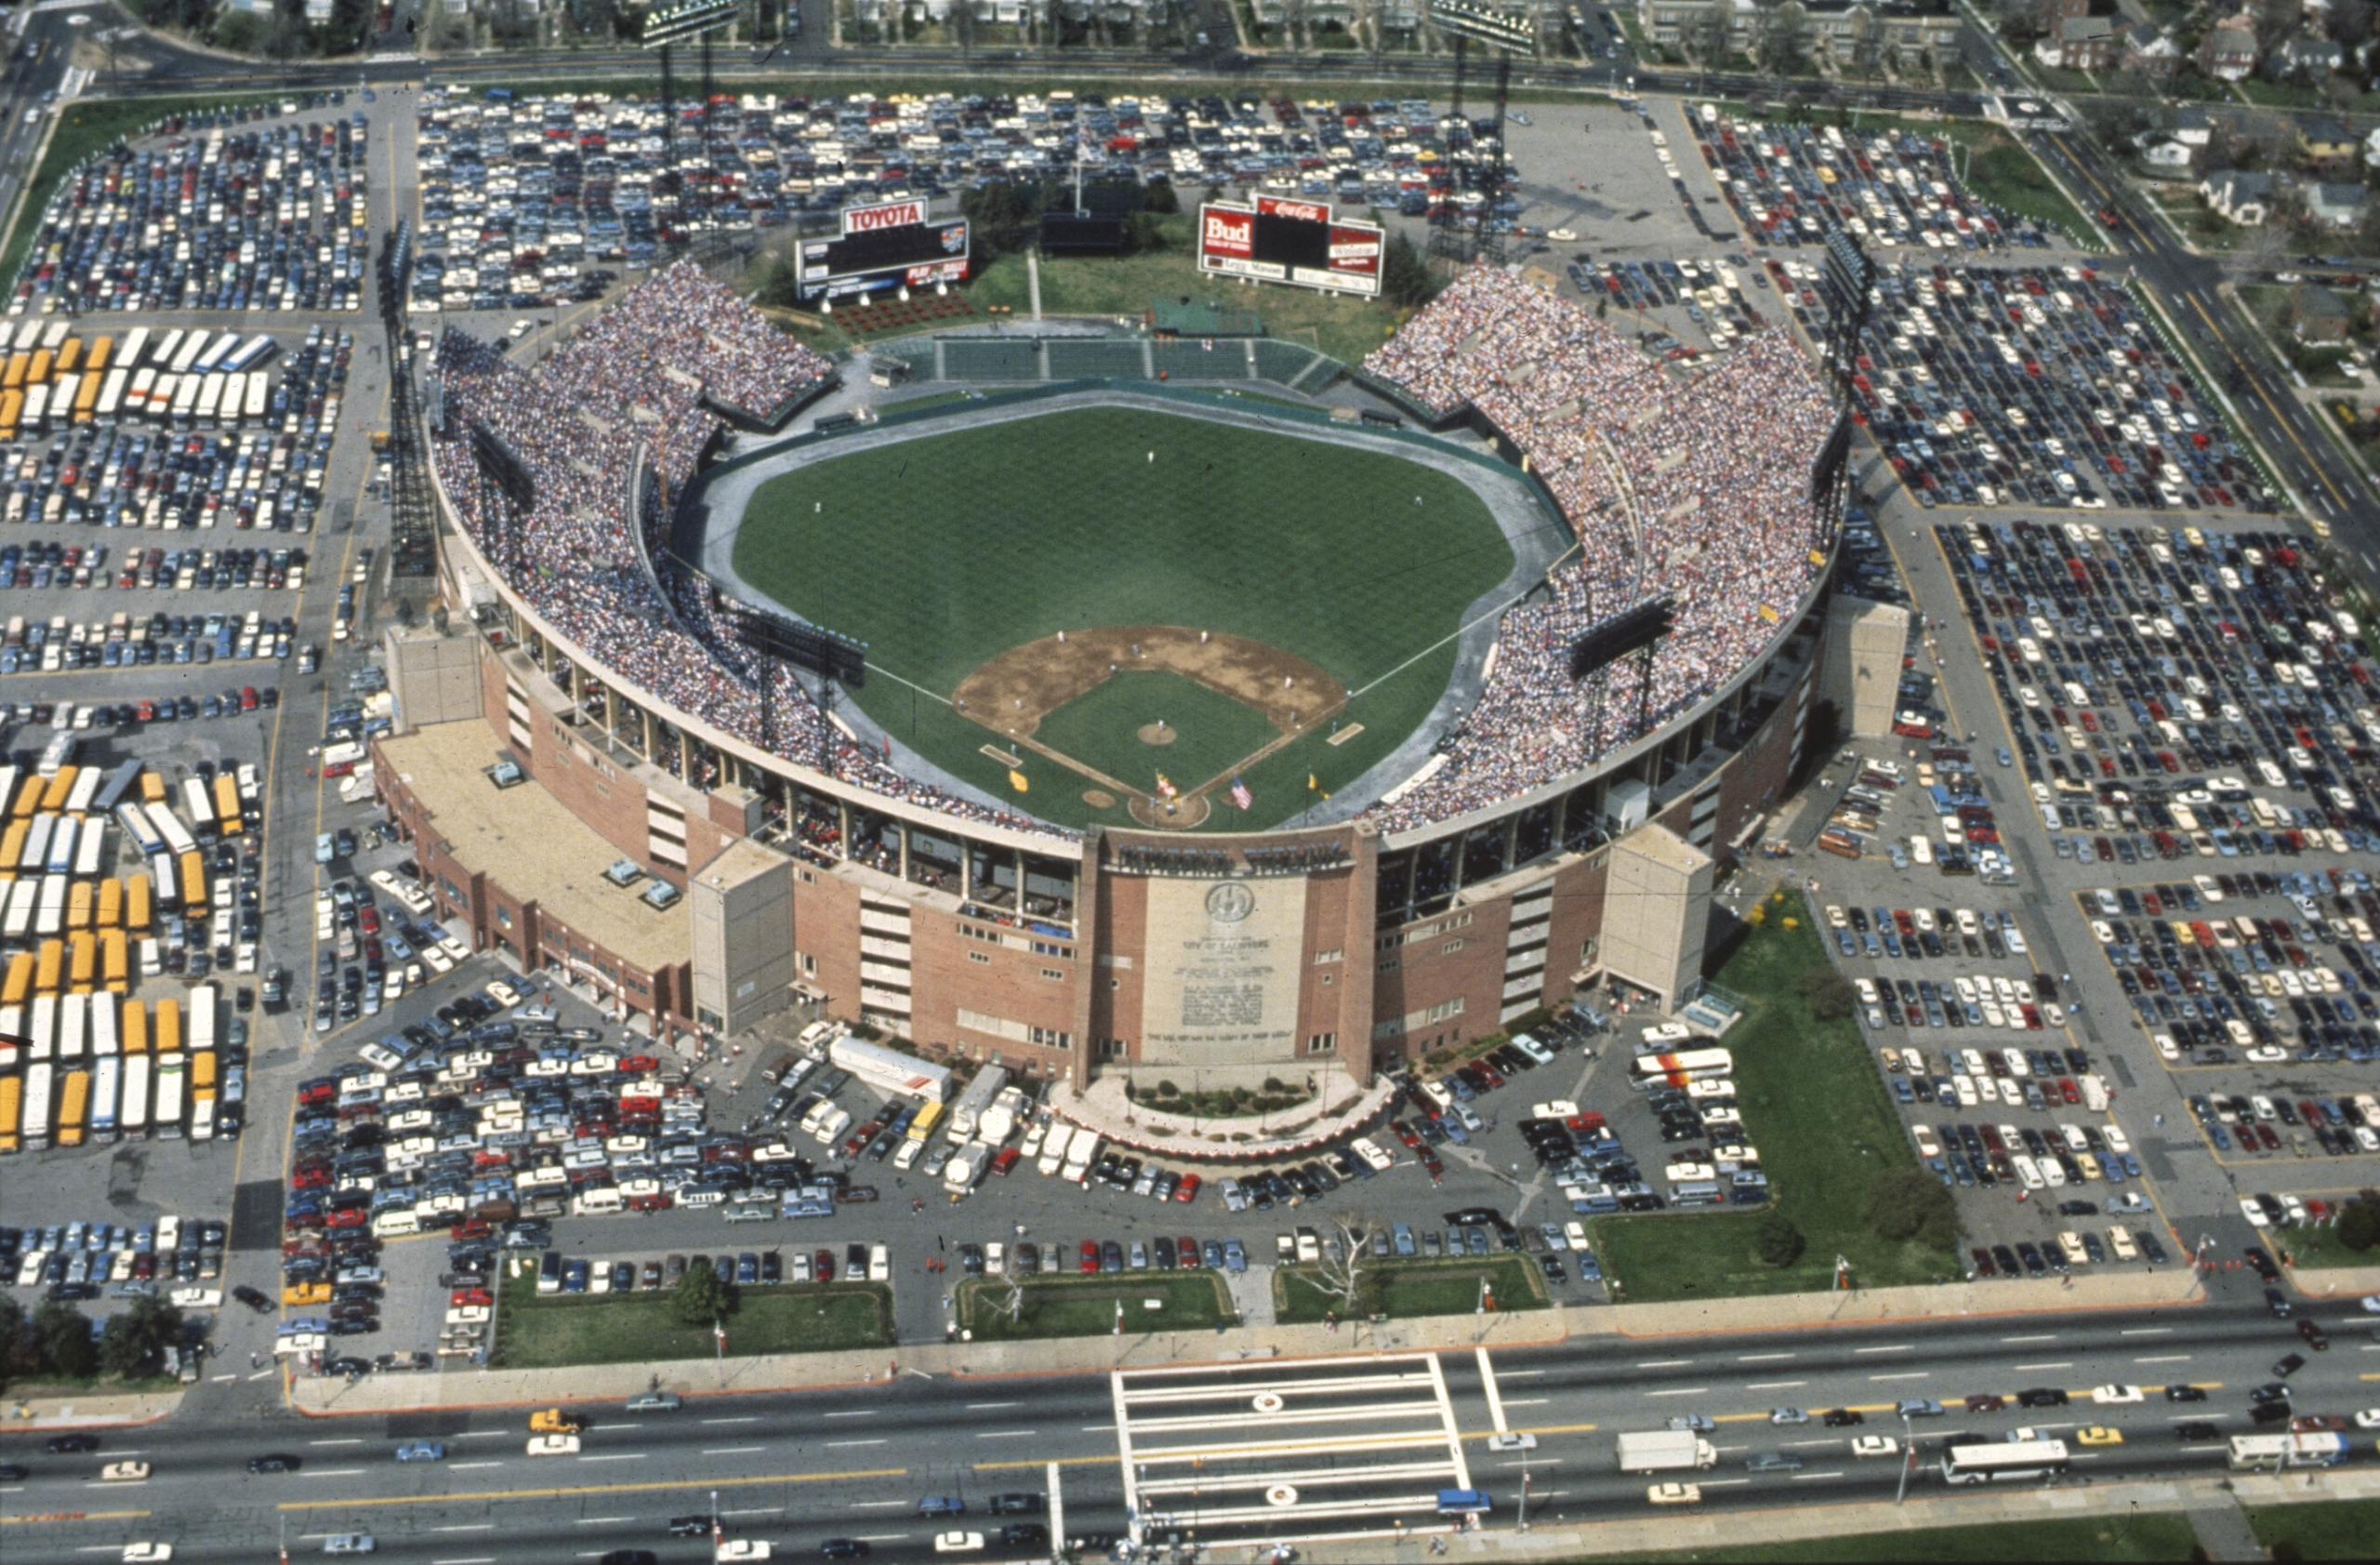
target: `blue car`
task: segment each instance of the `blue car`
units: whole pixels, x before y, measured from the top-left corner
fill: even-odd
[[[440,1442],[422,1440],[401,1444],[394,1452],[397,1462],[443,1461],[445,1455],[445,1447]]]

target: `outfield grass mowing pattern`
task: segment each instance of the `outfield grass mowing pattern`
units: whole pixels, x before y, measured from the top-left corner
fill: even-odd
[[[1872,1175],[1884,1169],[1915,1166],[1915,1156],[1854,1020],[1816,1021],[1795,987],[1802,973],[1828,965],[1809,908],[1795,893],[1760,903],[1764,918],[1715,976],[1724,988],[1747,998],[1747,1013],[1723,1041],[1732,1054],[1747,1139],[1758,1147],[1780,1210],[1806,1238],[1806,1250],[1796,1265],[1776,1269],[1760,1262],[1752,1250],[1763,1211],[1689,1212],[1598,1219],[1594,1225],[1604,1270],[1623,1283],[1628,1303],[1826,1290],[1838,1254],[1851,1261],[1853,1280],[1861,1287],[1917,1284],[1962,1275],[1955,1253],[1879,1239],[1863,1219]]]
[[[940,700],[970,671],[1003,650],[1066,629],[1163,623],[1238,634],[1308,658],[1354,691],[1409,665],[1341,714],[1366,733],[1342,747],[1309,734],[1248,776],[1258,808],[1217,813],[1235,829],[1265,828],[1315,801],[1308,776],[1329,791],[1357,776],[1409,734],[1446,689],[1463,609],[1504,578],[1514,556],[1484,502],[1458,479],[1391,454],[1171,413],[1102,406],[937,433],[813,463],[759,486],[734,540],[734,568],[748,583],[802,617],[867,643],[872,679],[853,697],[900,743],[993,794],[1012,797],[1007,764],[979,753],[990,735]],[[1028,809],[1058,824],[1129,823],[1121,809],[1095,811],[1080,802],[1086,780],[1052,761],[1027,755]]]

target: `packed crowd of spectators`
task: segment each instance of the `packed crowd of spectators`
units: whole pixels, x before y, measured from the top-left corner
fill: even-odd
[[[1551,595],[1507,610],[1500,628],[1497,661],[1480,698],[1445,746],[1447,760],[1428,780],[1370,814],[1387,829],[1408,828],[1493,804],[1564,775],[1637,737],[1640,691],[1633,662],[1579,682],[1569,677],[1569,650],[1586,629],[1652,596],[1675,595],[1676,627],[1654,656],[1649,720],[1656,726],[1718,689],[1784,630],[1810,583],[1810,469],[1834,421],[1821,381],[1782,328],[1756,333],[1717,365],[1687,373],[1659,363],[1574,305],[1484,263],[1465,272],[1366,363],[1367,372],[1442,417],[1469,405],[1522,451],[1569,522],[1579,544],[1551,573]]]
[[[626,295],[573,341],[525,371],[483,343],[450,329],[439,348],[445,422],[433,452],[445,490],[475,544],[535,611],[592,662],[650,698],[743,741],[877,792],[969,819],[1048,833],[1051,829],[1017,815],[975,804],[899,773],[884,756],[834,729],[785,667],[742,647],[699,581],[664,589],[646,564],[667,529],[670,497],[681,492],[721,425],[703,399],[760,410],[776,406],[830,372],[826,360],[780,335],[691,263],[681,263]],[[505,501],[482,481],[467,431],[483,422],[534,477],[534,511],[515,528],[502,513]]]

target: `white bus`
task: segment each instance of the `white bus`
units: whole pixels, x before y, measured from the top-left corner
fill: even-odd
[[[20,947],[30,940],[39,897],[40,882],[36,878],[20,878],[8,889],[4,923],[0,923],[0,938],[12,948]]]
[[[132,838],[144,856],[155,855],[165,851],[165,840],[156,829],[144,804],[137,800],[126,800],[118,803],[115,810],[117,819]]]
[[[202,984],[193,988],[188,998],[186,1013],[187,1041],[189,1050],[193,1053],[212,1051],[216,1047],[218,1016],[218,990],[211,984]]]
[[[101,814],[86,817],[79,830],[79,838],[73,871],[78,878],[92,879],[101,875],[106,863],[105,843],[107,817]]]
[[[63,935],[69,878],[63,873],[42,876],[40,899],[35,912],[34,934],[40,937],[58,937]]]
[[[106,371],[101,390],[95,408],[96,416],[102,419],[113,419],[120,410],[131,372],[124,367],[115,367]]]
[[[155,368],[142,368],[134,372],[126,397],[126,411],[129,414],[147,415],[151,408],[151,394],[159,378]]]
[[[170,417],[175,424],[186,427],[194,420],[195,412],[202,387],[202,378],[192,375],[183,375],[178,378],[170,408]]]
[[[184,807],[191,820],[195,843],[209,843],[216,840],[218,830],[210,785],[207,781],[194,776],[184,779],[181,785]]]
[[[2347,1456],[2346,1439],[2337,1433],[2320,1431],[2231,1437],[2228,1445],[2228,1465],[2232,1471],[2276,1471],[2337,1465]]]
[[[88,1026],[88,995],[70,994],[60,998],[59,1015],[59,1039],[57,1055],[60,1064],[80,1065],[86,1057],[89,1047]]]
[[[2062,1439],[1990,1441],[1947,1447],[1940,1465],[1943,1476],[1950,1484],[1964,1485],[2005,1482],[2039,1482],[2066,1473],[2069,1466],[2068,1448]]]
[[[172,356],[168,363],[170,368],[176,376],[186,376],[207,344],[210,334],[205,328],[190,330],[172,350]],[[168,349],[161,348],[159,355],[162,359]]]
[[[34,816],[30,823],[20,849],[17,868],[20,871],[37,873],[46,867],[49,839],[56,827],[59,817],[52,814],[43,813]]]
[[[194,410],[195,417],[201,423],[211,423],[217,418],[226,378],[220,372],[208,372],[199,378],[200,388]]]
[[[121,1044],[116,995],[101,990],[85,998],[89,1007],[88,1028],[92,1054],[97,1057],[105,1058],[120,1055]]]
[[[252,337],[222,359],[220,366],[227,370],[245,372],[252,369],[262,363],[276,345],[269,335],[258,334]]]
[[[153,1063],[151,1055],[144,1053],[124,1056],[125,1068],[119,1107],[119,1129],[125,1139],[146,1140],[149,1134],[151,1085]]]
[[[248,420],[260,420],[266,416],[269,406],[271,388],[269,376],[264,371],[250,371],[247,376],[244,412]]]
[[[28,1057],[33,1063],[51,1062],[56,1057],[58,997],[52,995],[36,995],[31,1002],[28,1030],[30,1044]]]
[[[202,374],[218,371],[238,343],[237,333],[225,332],[214,339],[204,351],[197,354],[190,367]]]
[[[110,1145],[119,1139],[120,1130],[119,1119],[124,1062],[120,1057],[109,1056],[98,1060],[94,1075],[94,1087],[89,1108],[89,1140],[96,1145]]]
[[[1692,1081],[1726,1077],[1732,1074],[1732,1054],[1727,1049],[1715,1048],[1637,1055],[1633,1062],[1632,1082],[1641,1089],[1663,1084],[1681,1087]]]
[[[162,1139],[179,1139],[183,1137],[188,1066],[187,1056],[178,1052],[158,1056],[153,1077],[154,1095],[152,1113],[153,1133]]]
[[[161,801],[147,804],[146,809],[166,850],[176,856],[192,850],[198,845],[191,832],[182,826],[166,802]]]
[[[60,816],[52,830],[44,867],[49,874],[67,875],[73,872],[80,827],[79,819],[73,816]]]
[[[138,367],[152,333],[148,326],[136,326],[126,335],[119,344],[112,362],[128,368]]]
[[[104,769],[95,766],[86,766],[79,771],[63,807],[67,815],[79,816],[89,813],[94,807],[94,801],[108,779]]]
[[[20,1115],[21,1140],[25,1151],[35,1152],[48,1149],[51,1132],[52,1094],[54,1089],[55,1067],[46,1062],[31,1065],[25,1072]]]

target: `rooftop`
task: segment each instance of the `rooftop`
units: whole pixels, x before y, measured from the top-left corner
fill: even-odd
[[[620,857],[618,848],[572,814],[536,782],[498,790],[483,772],[500,759],[500,749],[484,725],[457,721],[378,741],[384,762],[430,814],[454,859],[524,902],[534,902],[557,922],[647,973],[692,961],[691,920],[685,908],[656,912],[604,879],[604,870]]]

